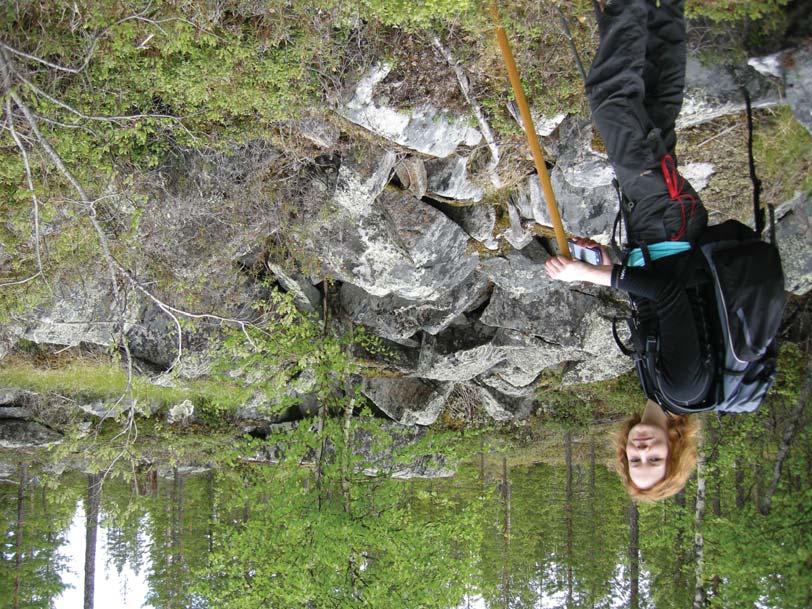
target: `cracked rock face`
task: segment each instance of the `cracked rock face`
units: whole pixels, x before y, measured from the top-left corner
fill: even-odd
[[[453,389],[453,385],[449,383],[433,383],[422,379],[400,378],[370,378],[363,381],[362,392],[381,410],[394,420],[405,425],[429,425],[435,422],[441,413],[446,402]]]
[[[116,338],[119,313],[109,283],[105,283],[103,274],[97,282],[89,281],[83,284],[78,283],[60,286],[59,296],[50,304],[31,311],[24,319],[26,324],[21,337],[39,344],[53,344],[71,346],[76,346],[83,342],[105,346],[112,344]],[[128,313],[123,320],[124,330],[128,330],[136,320],[132,311],[138,307],[127,306]]]
[[[443,158],[453,153],[459,145],[477,146],[483,137],[478,130],[470,126],[466,117],[454,116],[427,105],[421,105],[410,112],[406,112],[374,102],[375,87],[391,72],[391,65],[379,64],[368,71],[357,85],[351,99],[338,111],[342,116],[377,135],[400,145],[437,158]]]
[[[724,65],[705,65],[696,57],[688,56],[686,70],[686,87],[683,105],[676,123],[677,129],[681,129],[706,122],[725,115],[741,112],[745,107],[741,91],[741,85],[748,88],[754,108],[770,107],[780,103],[778,87],[747,64],[733,67]]]
[[[460,315],[481,301],[488,288],[488,280],[477,273],[473,272],[446,295],[434,301],[414,301],[391,295],[383,297],[376,297],[368,294],[361,289],[348,283],[343,284],[341,290],[341,303],[343,308],[356,323],[360,323],[373,328],[375,333],[388,339],[399,342],[409,338],[421,330],[431,334],[437,334],[449,326]]]
[[[805,295],[812,287],[812,195],[805,195],[799,194],[791,200],[776,209],[776,239],[781,256],[785,279],[785,290],[798,295]]]
[[[60,443],[62,439],[62,435],[37,422],[13,418],[0,419],[0,448],[9,449],[34,448],[49,446]]]
[[[132,356],[151,363],[162,369],[168,368],[175,359],[177,352],[177,330],[173,321],[154,304],[145,306],[143,312],[127,333],[127,338]]]
[[[812,47],[808,46],[792,53],[784,63],[786,67],[786,94],[787,100],[794,114],[798,120],[812,134]]]
[[[435,301],[445,297],[470,275],[477,265],[478,256],[467,252],[468,236],[460,227],[443,214],[407,193],[385,188],[395,162],[395,154],[384,152],[374,160],[351,158],[343,160],[327,218],[308,226],[310,246],[314,248],[329,271],[343,281],[350,283],[377,297],[392,295],[409,300]]]
[[[447,199],[463,202],[478,202],[484,197],[484,189],[471,181],[467,170],[468,158],[460,156],[451,156],[444,159],[428,161],[425,166],[428,179],[427,192],[432,195]]]
[[[498,241],[494,236],[494,231],[496,224],[496,210],[494,206],[486,203],[471,205],[456,205],[437,202],[432,205],[441,211],[464,230],[469,236],[490,250],[498,249]]]

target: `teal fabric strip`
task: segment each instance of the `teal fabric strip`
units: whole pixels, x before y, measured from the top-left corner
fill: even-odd
[[[685,252],[691,249],[690,242],[679,241],[673,242],[662,242],[649,245],[648,249],[652,260],[655,260]],[[630,252],[626,265],[632,267],[641,267],[645,265],[644,257],[641,248],[636,248]]]

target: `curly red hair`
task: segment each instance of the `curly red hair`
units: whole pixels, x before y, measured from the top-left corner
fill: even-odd
[[[616,469],[626,490],[635,501],[646,502],[653,502],[673,496],[682,489],[696,466],[697,458],[697,446],[700,429],[700,423],[695,415],[682,416],[674,415],[668,418],[668,443],[669,449],[666,461],[666,474],[660,481],[648,489],[640,489],[632,481],[629,474],[629,467],[626,450],[630,430],[641,421],[641,415],[636,414],[629,417],[621,426],[615,435]]]

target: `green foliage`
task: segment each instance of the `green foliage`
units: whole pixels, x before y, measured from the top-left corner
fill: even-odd
[[[790,0],[695,0],[687,2],[686,13],[688,17],[705,17],[715,21],[735,21],[747,18],[753,20],[763,19],[769,17],[773,17],[780,12],[782,8],[788,4]]]
[[[388,25],[415,27],[426,27],[436,23],[452,19],[475,8],[479,8],[482,3],[475,0],[359,0],[361,7],[361,12],[364,16],[374,18]]]
[[[812,136],[796,119],[789,107],[783,106],[759,120],[754,132],[754,152],[757,164],[757,170],[766,190],[765,196],[778,203],[788,200],[797,191],[807,192],[812,191]]]
[[[547,375],[546,382],[542,383],[537,394],[537,401],[541,407],[539,412],[540,416],[539,422],[554,422],[568,428],[582,428],[592,425],[596,420],[615,417],[627,414],[641,405],[644,401],[637,379],[632,371],[613,379],[578,385],[561,385],[561,371]]]
[[[319,400],[330,400],[346,388],[346,382],[360,370],[351,352],[352,345],[360,345],[370,352],[378,349],[379,341],[358,327],[338,336],[332,335],[317,317],[306,315],[297,310],[292,294],[273,289],[267,302],[256,306],[261,309],[267,308],[264,324],[229,331],[216,352],[215,375],[246,389],[263,392],[268,399],[274,401],[274,409],[280,411],[299,403],[301,394],[315,394]]]
[[[33,609],[45,609],[52,606],[54,601],[67,587],[59,575],[59,570],[70,567],[68,558],[60,553],[60,548],[66,541],[66,535],[77,497],[73,489],[66,489],[61,493],[54,493],[40,484],[35,475],[39,472],[31,470],[26,463],[18,463],[12,484],[0,484],[0,531],[4,532],[0,545],[0,580],[4,583],[0,588],[0,606]]]
[[[251,466],[223,473],[218,480],[222,500],[214,534],[217,541],[207,568],[199,570],[195,591],[213,605],[226,609],[255,607],[258,603],[289,607],[373,606],[382,608],[454,606],[469,579],[474,549],[479,545],[481,502],[478,497],[461,498],[418,491],[411,485],[388,478],[383,472],[372,480],[359,473],[366,458],[357,455],[346,461],[340,455],[347,453],[339,423],[327,420],[321,439],[310,425],[300,425],[291,433],[273,435],[264,443],[281,457],[277,467]],[[391,440],[372,419],[359,421],[371,450],[387,450],[392,466],[405,457],[394,448]],[[336,451],[322,461],[313,455],[326,443]],[[311,463],[317,474],[300,464]]]

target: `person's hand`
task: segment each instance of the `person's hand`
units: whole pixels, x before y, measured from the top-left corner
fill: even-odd
[[[574,240],[576,244],[582,247],[594,248],[597,247],[601,250],[601,265],[611,265],[613,260],[611,251],[608,247],[588,238],[575,238]]]
[[[581,281],[586,281],[589,273],[590,265],[580,261],[562,257],[563,256],[556,256],[548,259],[545,263],[545,270],[550,278],[566,282]]]

